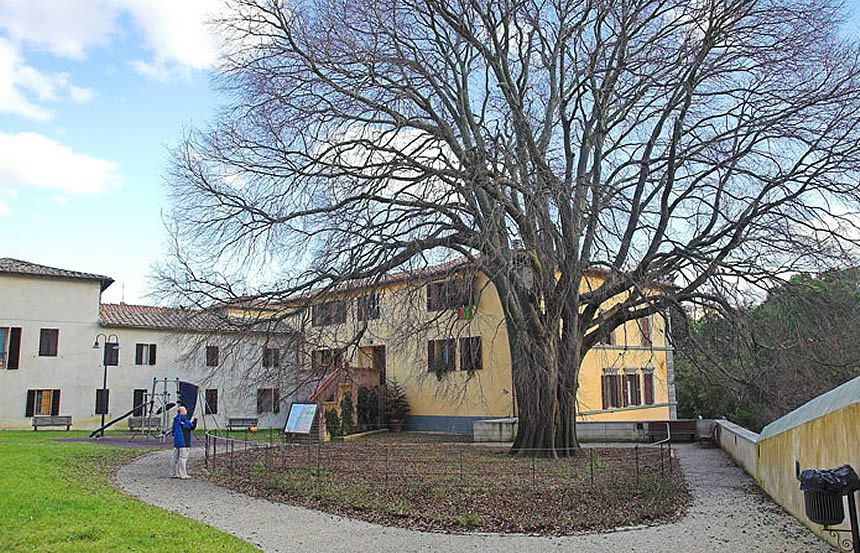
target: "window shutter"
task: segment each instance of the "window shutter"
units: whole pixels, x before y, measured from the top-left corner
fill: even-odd
[[[150,347],[149,365],[154,365],[156,364],[156,360],[157,346],[156,344],[153,344],[149,345],[149,349]]]
[[[435,348],[434,341],[427,341],[428,361],[428,371],[435,371]]]
[[[59,414],[60,398],[61,390],[55,388],[52,392],[51,415],[54,416],[58,416]]]
[[[135,351],[135,365],[143,365],[144,348],[144,344],[137,343]]]
[[[205,393],[205,399],[206,403],[205,408],[205,414],[218,414],[218,389],[207,389]]]
[[[14,327],[10,329],[10,339],[8,355],[7,369],[14,370],[19,369],[20,352],[22,331],[20,327]]]
[[[58,347],[58,329],[48,329],[44,328],[40,329],[39,352],[39,356],[56,356]]]
[[[621,384],[622,388],[621,392],[621,406],[624,407],[628,406],[629,404],[628,398],[630,393],[628,379],[626,374],[621,377]]]
[[[653,373],[649,372],[645,372],[643,376],[644,384],[644,401],[646,405],[654,405]]]
[[[263,413],[265,390],[263,389],[257,389],[257,413],[261,414]]]
[[[32,417],[34,414],[35,404],[36,390],[28,390],[26,398],[25,417]]]
[[[602,409],[608,409],[609,405],[609,396],[608,379],[608,375],[601,375],[602,393]]]
[[[280,409],[280,405],[279,388],[274,388],[272,392],[272,412],[278,414]]]
[[[133,392],[133,405],[134,409],[133,416],[144,416],[145,407],[143,404],[146,390],[142,389],[135,389]]]

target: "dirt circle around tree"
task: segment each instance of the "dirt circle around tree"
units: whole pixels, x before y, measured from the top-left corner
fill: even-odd
[[[671,522],[684,515],[691,499],[677,459],[664,447],[585,447],[570,457],[553,459],[511,456],[508,448],[483,446],[455,441],[452,436],[401,434],[321,445],[291,445],[245,451],[236,443],[232,453],[222,447],[199,477],[244,494],[384,525],[434,532],[468,532],[560,536]]]

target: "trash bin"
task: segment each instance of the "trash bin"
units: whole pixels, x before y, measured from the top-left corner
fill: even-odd
[[[823,470],[804,470],[799,476],[800,488],[804,493],[804,500],[806,516],[814,523],[830,526],[841,523],[845,517],[843,502],[843,495],[860,490],[860,478],[850,465],[844,465],[835,469]]]

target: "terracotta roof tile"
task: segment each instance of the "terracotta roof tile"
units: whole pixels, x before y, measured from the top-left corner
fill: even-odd
[[[244,320],[228,318],[218,311],[125,304],[114,304],[106,303],[100,305],[100,319],[102,326],[109,327],[134,328],[164,330],[182,330],[204,332],[235,332],[240,331],[286,333],[290,331],[282,322],[261,320]]]
[[[103,275],[81,272],[57,268],[33,263],[12,258],[0,258],[0,274],[8,274],[46,278],[77,280],[88,280],[99,281],[101,284],[101,290],[103,291],[114,282],[111,278]]]

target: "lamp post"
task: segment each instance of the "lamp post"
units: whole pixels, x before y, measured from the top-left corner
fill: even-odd
[[[103,378],[101,414],[101,422],[100,426],[102,427],[99,437],[104,437],[104,428],[108,401],[107,394],[107,378],[108,356],[108,351],[118,351],[120,347],[118,336],[114,334],[110,334],[98,333],[95,338],[92,348],[99,349],[102,345],[100,342],[101,339],[105,348],[103,356]]]

